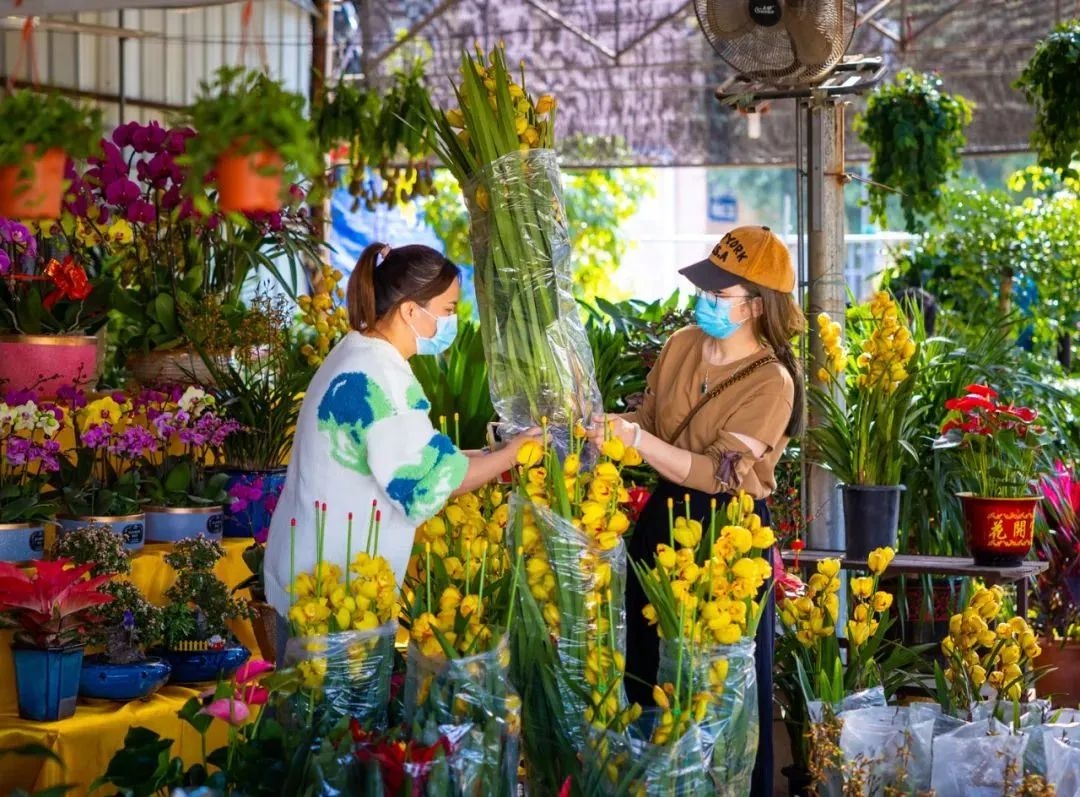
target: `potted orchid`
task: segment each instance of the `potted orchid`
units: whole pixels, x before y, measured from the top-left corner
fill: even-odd
[[[146,501],[146,540],[153,542],[172,542],[201,534],[211,538],[221,538],[223,524],[222,507],[228,497],[226,490],[227,474],[208,471],[208,465],[222,461],[223,447],[229,436],[242,428],[237,421],[224,417],[213,397],[200,388],[175,385],[158,389],[146,388],[139,392],[132,401],[135,416],[142,421],[156,443],[146,448],[140,464],[140,488]]]
[[[86,631],[95,621],[98,608],[113,599],[101,589],[108,576],[85,578],[91,569],[90,565],[72,566],[69,559],[37,562],[32,576],[11,563],[0,562],[0,625],[16,629],[12,650],[20,716],[35,721],[54,721],[71,716],[75,709]]]
[[[31,389],[50,397],[61,385],[73,381],[91,388],[98,375],[102,345],[98,333],[106,323],[109,280],[92,267],[86,268],[83,248],[61,234],[51,235],[53,226],[47,230],[35,229],[13,220],[0,218],[0,383],[8,389]]]
[[[60,469],[60,444],[57,439],[63,414],[59,408],[35,402],[33,396],[12,393],[0,402],[0,560],[17,562],[38,559],[43,555],[45,540],[44,523],[55,514],[55,504],[42,492],[50,476]]]
[[[965,395],[947,400],[945,406],[949,413],[934,444],[935,449],[955,452],[954,461],[963,490],[959,495],[962,504],[967,544],[978,566],[1018,566],[1028,554],[1033,543],[1035,512],[1041,498],[1034,489],[1045,430],[1036,423],[1039,414],[1032,408],[1000,402],[998,393],[987,385],[973,384],[965,387]]]
[[[108,577],[100,590],[114,599],[101,607],[98,620],[87,629],[86,644],[97,651],[95,655],[84,657],[79,692],[83,697],[124,701],[149,697],[166,683],[171,670],[167,662],[159,658],[148,658],[145,653],[147,646],[160,638],[163,632],[162,609],[153,605],[131,581],[131,554],[125,548],[122,540],[107,526],[91,524],[70,532],[57,540],[52,551],[53,558],[68,558],[78,565],[90,565],[90,577]]]
[[[61,533],[92,523],[108,525],[123,539],[130,551],[140,549],[145,541],[145,516],[141,507],[139,464],[159,447],[158,441],[148,429],[136,422],[131,400],[122,393],[109,394],[90,401],[82,390],[68,386],[61,389],[59,396],[73,415],[71,426],[73,443],[60,460],[60,469],[52,478],[53,494],[61,505],[62,513],[57,518]]]

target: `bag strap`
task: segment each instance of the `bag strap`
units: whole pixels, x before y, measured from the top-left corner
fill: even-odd
[[[703,407],[725,389],[745,378],[762,367],[772,362],[779,362],[773,354],[767,354],[744,367],[719,383],[707,392],[689,412],[684,418],[673,434],[668,442],[673,445],[689,425],[691,421]]]

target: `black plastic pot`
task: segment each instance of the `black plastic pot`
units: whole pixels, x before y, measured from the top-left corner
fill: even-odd
[[[886,486],[864,485],[841,485],[845,526],[846,558],[865,560],[870,552],[877,548],[886,547],[896,548],[901,498],[901,493],[906,489],[904,485]]]

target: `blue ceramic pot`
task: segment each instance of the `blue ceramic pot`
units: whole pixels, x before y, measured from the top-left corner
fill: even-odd
[[[151,652],[167,661],[171,667],[170,683],[178,684],[196,684],[231,677],[250,657],[250,650],[240,645],[235,645],[218,650],[183,651],[157,650]]]
[[[19,713],[23,719],[42,722],[61,720],[72,716],[75,711],[84,650],[82,645],[60,649],[43,649],[12,647]]]
[[[228,476],[225,487],[232,500],[224,506],[224,537],[252,537],[267,530],[285,481],[286,468],[265,470],[246,470],[224,469]]]
[[[86,698],[125,701],[148,698],[162,687],[169,679],[171,668],[167,661],[157,658],[149,658],[141,661],[124,664],[109,663],[101,656],[93,656],[83,660],[79,688],[79,696]]]
[[[215,541],[221,541],[223,529],[223,511],[220,505],[212,506],[177,508],[170,507],[150,506],[145,507],[145,537],[147,542],[171,543],[201,535]]]
[[[45,531],[43,525],[38,523],[11,523],[9,524],[0,524],[0,561],[13,562],[23,562],[43,558],[45,545]]]
[[[92,523],[110,527],[112,531],[123,539],[127,550],[136,551],[143,548],[145,541],[145,517],[143,513],[122,516],[85,516],[73,517],[69,516],[57,517],[60,535],[86,526]]]

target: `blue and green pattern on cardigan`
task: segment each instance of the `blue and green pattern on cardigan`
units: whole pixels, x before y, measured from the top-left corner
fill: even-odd
[[[371,475],[366,446],[366,431],[374,422],[394,415],[394,407],[381,387],[362,372],[346,372],[335,377],[328,386],[318,406],[318,429],[329,436],[331,455],[339,465],[364,475]]]
[[[406,516],[415,521],[420,522],[435,515],[443,506],[451,494],[464,480],[468,466],[468,458],[455,447],[449,437],[437,432],[422,449],[420,462],[415,464],[405,464],[396,469],[394,476],[387,487],[388,496],[402,506]]]

